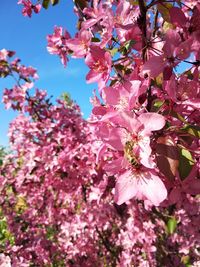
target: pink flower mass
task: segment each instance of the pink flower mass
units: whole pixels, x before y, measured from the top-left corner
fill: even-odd
[[[159,205],[167,196],[167,191],[162,181],[153,169],[156,167],[152,159],[150,143],[150,139],[152,132],[163,128],[165,124],[165,120],[163,116],[155,113],[144,113],[137,117],[131,116],[125,113],[122,113],[113,117],[109,117],[109,126],[103,125],[104,129],[107,127],[108,136],[103,136],[103,139],[107,144],[117,155],[113,162],[109,161],[107,167],[105,166],[106,170],[108,170],[110,174],[118,176],[115,188],[115,200],[118,205],[120,205],[134,197],[139,199],[148,200],[155,205]],[[107,123],[107,120],[104,120],[103,124]]]
[[[47,35],[47,49],[50,54],[57,55],[65,67],[70,58],[82,59],[88,68],[86,83],[94,83],[96,90],[91,100],[93,107],[89,118],[85,120],[78,105],[65,93],[62,97],[53,102],[46,91],[34,87],[35,80],[39,77],[36,70],[30,66],[24,66],[18,58],[13,58],[15,52],[4,49],[0,50],[0,77],[12,79],[14,83],[4,89],[2,99],[6,109],[13,109],[18,116],[10,123],[8,132],[9,140],[9,149],[0,148],[0,267],[120,267],[198,267],[200,254],[200,235],[199,230],[200,208],[200,109],[200,29],[200,5],[198,1],[184,0],[179,1],[109,0],[73,0],[74,10],[77,20],[77,32],[72,36],[61,26],[55,26],[52,34]],[[29,17],[43,9],[59,5],[59,0],[21,0],[17,2],[22,8],[22,14]]]

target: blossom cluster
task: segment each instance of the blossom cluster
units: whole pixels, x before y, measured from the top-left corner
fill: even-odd
[[[198,162],[199,128],[195,128],[199,121],[199,99],[200,95],[199,78],[199,29],[197,25],[200,13],[200,6],[180,5],[160,3],[145,3],[141,0],[137,6],[130,1],[92,1],[84,6],[75,0],[75,11],[79,18],[79,30],[74,38],[65,38],[65,62],[70,54],[74,58],[85,58],[85,63],[90,70],[86,77],[87,83],[97,82],[100,98],[95,97],[92,101],[94,107],[89,121],[94,124],[99,137],[103,144],[98,153],[98,160],[109,175],[115,174],[116,179],[115,196],[116,203],[121,204],[134,197],[145,200],[150,203],[157,206],[167,198],[167,193],[173,189],[179,179],[185,179]],[[57,54],[62,53],[63,45],[60,49],[54,41],[59,28],[55,28],[54,35],[48,35],[48,49],[52,53]],[[179,74],[176,69],[183,62],[190,64],[189,69]],[[154,24],[151,19],[156,7],[157,13]],[[182,169],[185,158],[188,166],[187,170]],[[194,183],[200,186],[194,171]],[[190,141],[182,137],[190,135]],[[59,40],[63,40],[62,34]]]
[[[28,95],[28,90],[32,88],[34,84],[33,81],[39,78],[38,77],[36,70],[30,66],[26,66],[22,64],[21,65],[20,59],[16,58],[13,61],[12,58],[14,56],[15,52],[6,50],[7,49],[3,49],[1,50],[0,51],[0,77],[13,77],[16,82],[16,84],[11,88],[5,88],[3,94],[3,103],[5,104],[5,108],[7,109],[11,108],[15,110],[23,110],[24,106],[24,103]]]
[[[89,83],[97,82],[98,92],[90,99],[93,106],[92,112],[87,122],[82,118],[79,107],[69,99],[58,100],[56,104],[51,103],[44,91],[36,90],[35,95],[30,95],[28,91],[37,75],[33,68],[21,65],[19,60],[9,61],[13,53],[4,49],[0,51],[0,73],[2,77],[14,76],[17,83],[12,89],[5,89],[3,100],[7,107],[19,110],[21,114],[10,124],[9,135],[12,152],[5,157],[0,168],[2,213],[6,220],[9,233],[13,236],[13,242],[7,241],[3,243],[0,256],[0,265],[11,266],[125,266],[153,267],[160,266],[198,266],[200,246],[199,225],[199,196],[200,192],[199,159],[200,130],[199,126],[200,86],[199,78],[200,62],[200,4],[196,1],[176,1],[90,0],[84,1],[74,0],[74,11],[78,18],[78,31],[73,38],[63,27],[55,27],[53,34],[47,36],[47,48],[50,53],[59,56],[65,67],[70,57],[75,58],[83,58],[89,70],[85,80]],[[38,14],[39,9],[29,1],[19,1],[23,6],[23,14],[30,16],[33,9]],[[47,8],[46,1],[38,1],[37,5]],[[183,69],[183,63],[187,63],[187,68]],[[51,1],[54,6],[59,1]]]

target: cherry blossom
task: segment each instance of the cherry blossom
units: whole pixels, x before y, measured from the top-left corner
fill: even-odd
[[[36,12],[34,13],[39,13],[41,8],[41,4],[39,4],[33,5],[31,1],[29,0],[19,0],[18,3],[18,4],[22,4],[24,6],[22,12],[22,13],[24,16],[28,16],[31,17],[32,15],[32,11]]]
[[[105,85],[109,78],[109,74],[111,70],[111,57],[109,52],[106,52],[97,46],[91,46],[90,48],[90,52],[88,53],[86,57],[85,62],[91,70],[89,72],[86,77],[87,82],[90,83],[94,82],[98,82],[99,86],[99,88],[101,88]]]
[[[73,51],[73,57],[77,58],[81,58],[85,56],[87,53],[87,49],[88,51],[91,42],[91,38],[92,36],[90,32],[86,30],[83,30],[78,33],[78,36],[73,39],[68,39],[67,41],[67,45],[69,49]]]
[[[52,35],[48,35],[47,38],[48,43],[47,48],[47,49],[51,54],[55,54],[59,56],[63,65],[66,66],[68,59],[67,61],[66,53],[67,55],[69,48],[68,50],[67,42],[70,37],[69,33],[61,27],[57,27],[57,25],[54,29],[54,33]]]
[[[199,234],[199,196],[200,192],[199,173],[199,140],[200,134],[199,123],[200,89],[199,78],[200,54],[199,50],[200,34],[199,28],[200,4],[192,0],[177,1],[90,0],[84,1],[74,0],[74,11],[78,19],[77,30],[73,38],[63,27],[55,26],[53,34],[47,36],[47,50],[52,54],[58,55],[65,67],[70,57],[83,59],[89,70],[85,81],[89,83],[97,83],[97,89],[91,101],[93,109],[88,121],[82,118],[80,108],[67,96],[52,103],[46,91],[32,88],[38,75],[34,68],[22,65],[19,58],[12,59],[14,52],[4,49],[0,50],[0,77],[14,77],[14,85],[4,90],[3,101],[6,107],[18,111],[18,115],[11,123],[9,129],[10,151],[0,156],[1,205],[0,216],[1,246],[0,265],[21,267],[36,266],[143,266],[147,267],[166,266],[197,266],[199,262],[200,239]],[[59,1],[41,1],[22,0],[17,2],[22,6],[22,15],[31,17],[33,12],[38,13],[41,7],[48,9],[48,4],[57,5]]]

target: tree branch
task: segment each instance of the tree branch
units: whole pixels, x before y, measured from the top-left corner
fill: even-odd
[[[146,52],[147,48],[146,27],[146,15],[147,9],[143,0],[139,0],[139,3],[140,15],[138,19],[138,25],[141,30],[142,34],[142,57],[143,61],[146,61],[147,57]]]

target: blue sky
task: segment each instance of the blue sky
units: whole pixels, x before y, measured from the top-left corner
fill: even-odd
[[[65,27],[73,37],[76,31],[76,17],[73,12],[73,5],[72,0],[60,0],[60,2],[57,6],[51,7],[47,10],[42,9],[38,15],[34,14],[31,19],[22,16],[21,11],[21,5],[17,5],[17,0],[0,0],[0,18],[1,32],[0,49],[6,48],[6,49],[16,51],[16,55],[22,60],[22,64],[29,66],[32,66],[38,70],[39,80],[35,83],[35,87],[42,89],[46,89],[49,95],[53,95],[54,100],[60,96],[64,92],[69,92],[71,96],[80,106],[85,118],[87,118],[91,110],[91,104],[89,103],[89,99],[92,94],[92,91],[96,88],[96,84],[88,85],[85,81],[85,77],[88,71],[88,69],[83,60],[71,59],[66,68],[63,67],[58,57],[54,55],[50,55],[47,51],[46,47],[47,43],[46,38],[46,34],[52,34],[55,25]],[[0,117],[1,121],[0,126],[0,145],[7,145],[8,143],[7,133],[9,122],[18,114],[9,110],[5,110],[3,104],[0,102]],[[5,87],[10,88],[12,87],[13,82],[7,79],[0,79],[0,98]]]

